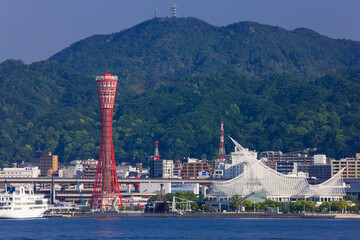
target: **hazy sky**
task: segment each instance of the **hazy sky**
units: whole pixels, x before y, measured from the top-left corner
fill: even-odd
[[[46,59],[74,42],[95,34],[103,34],[121,31],[153,17],[154,12],[157,8],[159,17],[169,16],[172,3],[177,2],[179,17],[196,17],[217,26],[222,26],[241,21],[255,21],[263,24],[276,25],[290,30],[300,27],[306,27],[333,38],[342,38],[360,41],[360,0],[354,0],[210,0],[101,0],[0,0],[0,62],[9,59],[22,59],[25,63],[29,63]]]

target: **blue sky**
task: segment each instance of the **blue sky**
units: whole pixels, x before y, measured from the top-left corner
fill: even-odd
[[[156,8],[160,17],[169,16],[172,3],[177,2],[179,17],[196,17],[216,26],[225,26],[232,23],[242,21],[254,21],[264,24],[279,26],[290,30],[300,27],[306,27],[333,38],[342,38],[360,41],[360,1],[355,0],[225,0],[143,0],[25,0],[0,0],[0,62],[9,59],[20,59],[27,63],[46,59],[74,42],[95,34],[103,34],[117,32],[135,25],[152,17]]]

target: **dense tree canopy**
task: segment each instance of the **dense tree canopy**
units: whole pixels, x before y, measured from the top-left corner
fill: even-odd
[[[219,124],[222,119],[225,124],[225,136],[230,135],[246,147],[259,151],[272,150],[291,151],[316,146],[319,152],[337,158],[354,155],[360,148],[360,92],[359,43],[345,40],[333,40],[306,29],[298,29],[293,31],[247,22],[230,25],[226,27],[215,27],[193,18],[181,19],[153,19],[122,32],[109,35],[97,35],[78,42],[46,61],[25,65],[20,61],[8,60],[0,64],[0,166],[7,166],[10,162],[31,161],[34,152],[39,149],[57,154],[61,162],[66,163],[74,159],[97,158],[100,142],[100,117],[94,75],[103,73],[106,61],[112,74],[120,75],[115,103],[113,129],[115,157],[117,161],[140,162],[147,164],[147,156],[153,154],[154,140],[160,140],[160,156],[166,159],[180,159],[187,156],[199,158],[204,155],[211,159],[217,156],[219,136]],[[226,138],[225,146],[228,152],[234,148]]]

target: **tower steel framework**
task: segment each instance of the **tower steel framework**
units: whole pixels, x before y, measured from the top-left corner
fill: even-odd
[[[116,209],[120,206],[123,206],[122,199],[120,192],[113,147],[112,130],[112,124],[113,112],[116,90],[118,77],[107,73],[96,77],[97,90],[100,108],[101,122],[101,141],[99,153],[99,158],[95,180],[91,203],[91,209],[104,211]]]

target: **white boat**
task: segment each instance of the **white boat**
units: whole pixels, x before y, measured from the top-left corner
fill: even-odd
[[[43,217],[44,212],[48,209],[48,200],[44,198],[44,195],[36,194],[29,188],[27,192],[26,192],[24,187],[19,187],[19,190],[15,190],[14,186],[9,188],[6,188],[6,192],[0,193],[0,218],[39,218]]]

